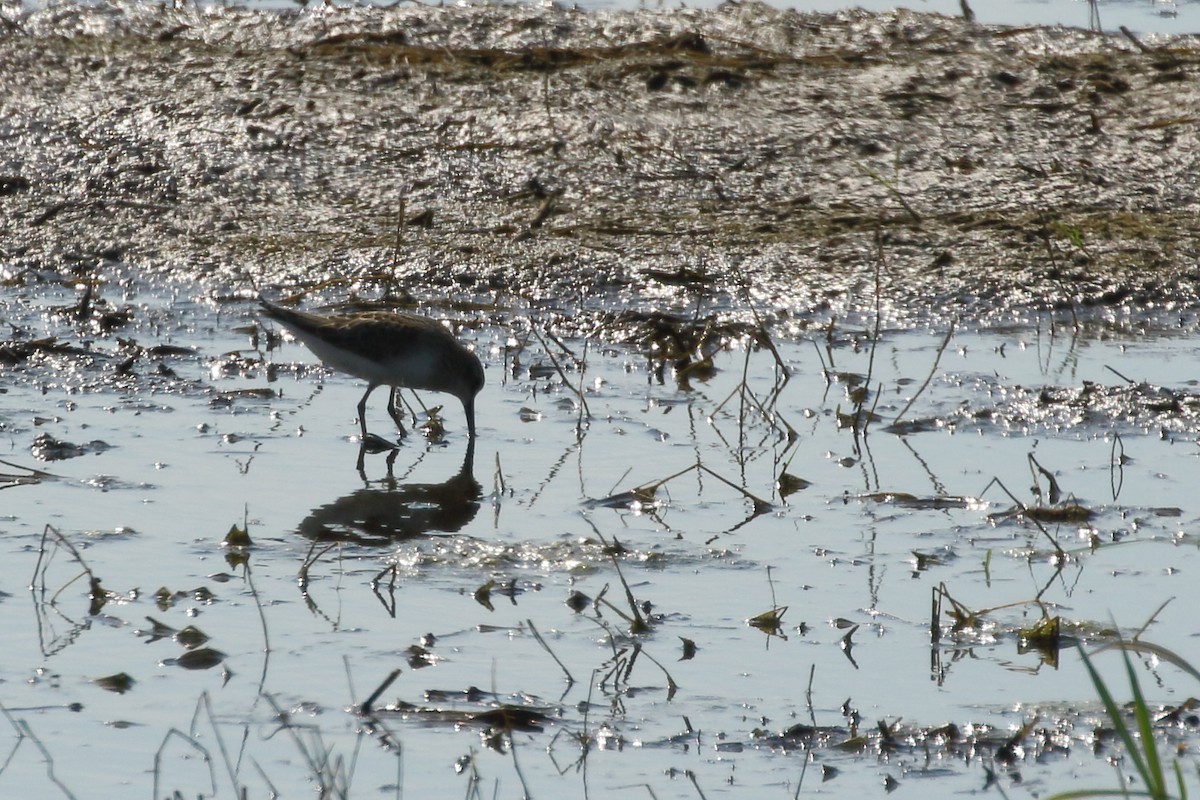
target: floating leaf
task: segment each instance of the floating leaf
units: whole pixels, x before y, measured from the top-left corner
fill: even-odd
[[[587,501],[586,506],[594,508],[612,508],[619,509],[623,508],[636,509],[641,506],[651,505],[654,501],[655,492],[654,488],[640,488],[614,494],[603,498]]]
[[[428,409],[428,418],[419,427],[426,440],[432,442],[439,442],[443,440],[445,435],[445,427],[441,414],[442,406],[438,406]]]
[[[1048,645],[1057,648],[1060,635],[1060,617],[1056,616],[1043,619],[1029,628],[1019,630],[1019,636],[1031,647],[1043,647]]]
[[[216,600],[216,596],[210,590],[205,587],[199,587],[190,591],[190,595],[197,601],[205,604],[209,604]]]
[[[553,720],[545,712],[513,705],[505,704],[499,708],[471,716],[472,721],[483,723],[494,729],[498,729],[507,732],[515,730],[537,732],[543,730],[543,726]]]
[[[155,601],[158,608],[163,611],[168,610],[173,605],[178,597],[165,587],[160,587],[154,594]]]
[[[683,651],[680,660],[690,660],[694,658],[698,650],[697,646],[693,640],[682,637],[678,637],[681,639]]]
[[[832,379],[851,387],[857,386],[863,384],[866,380],[866,376],[860,374],[848,372],[837,372],[830,375]]]
[[[883,428],[884,432],[891,434],[902,436],[918,433],[936,431],[946,427],[945,421],[939,418],[927,418],[923,419],[905,420],[890,424]]]
[[[176,629],[158,621],[151,617],[147,616],[146,619],[150,622],[152,626],[150,630],[141,629],[135,630],[135,635],[147,637],[149,643],[162,639],[173,637],[176,633]]]
[[[865,752],[871,743],[868,737],[860,735],[856,736],[834,745],[834,749],[846,752],[857,753]]]
[[[387,440],[373,433],[369,433],[361,442],[362,447],[367,453],[374,454],[398,450],[398,446],[394,443]]]
[[[194,649],[202,645],[208,641],[209,637],[200,630],[194,626],[190,625],[174,634],[174,640],[189,650]]]
[[[490,611],[494,611],[494,607],[490,599],[491,591],[495,585],[495,581],[490,579],[486,583],[479,587],[473,594],[475,600]]]
[[[1085,522],[1091,519],[1094,513],[1092,510],[1075,503],[1070,503],[1062,506],[1048,507],[1037,507],[1024,509],[1021,513],[1028,518],[1047,523],[1064,523]]]
[[[918,571],[923,571],[935,566],[942,566],[956,559],[957,555],[951,547],[942,547],[935,551],[931,552],[924,552],[915,550],[911,551]]]
[[[100,611],[112,596],[101,585],[100,579],[93,577],[90,581],[89,597],[90,601],[88,614],[94,616],[98,615]]]
[[[178,658],[162,660],[161,664],[169,666],[179,666],[188,670],[208,669],[221,664],[226,656],[223,652],[210,648],[202,648],[186,652]]]
[[[782,618],[788,609],[788,606],[778,606],[768,611],[760,614],[747,620],[747,624],[769,635],[778,636],[786,640],[787,636],[783,635],[781,628],[782,622]]]
[[[123,694],[131,689],[133,685],[136,681],[125,672],[115,674],[94,679],[93,683],[108,691]]]
[[[223,540],[223,545],[227,547],[239,547],[244,548],[252,546],[252,542],[246,529],[233,525]]]
[[[811,486],[811,482],[786,472],[780,474],[777,482],[778,490],[781,497],[786,497],[796,492],[807,488]]]
[[[1040,621],[1032,627],[1019,630],[1018,634],[1020,641],[1017,652],[1023,653],[1033,649],[1040,652],[1044,661],[1053,666],[1057,666],[1060,646],[1060,632],[1061,622],[1060,617],[1054,616]]]
[[[569,594],[565,604],[576,613],[580,613],[592,603],[591,599],[583,593],[573,589]]]
[[[436,656],[426,648],[416,645],[411,645],[407,650],[407,660],[410,667],[415,670],[434,665],[436,662]]]

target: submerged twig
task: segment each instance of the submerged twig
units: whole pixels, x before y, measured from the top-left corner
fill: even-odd
[[[407,197],[403,193],[399,199],[396,218],[395,237],[389,269],[389,278],[385,291],[385,298],[391,298],[392,294],[399,283],[397,279],[400,253],[403,243]]]
[[[815,664],[812,664],[806,689],[806,703],[809,714],[810,723],[814,731],[817,727],[812,692],[815,674]],[[811,757],[805,757],[803,761],[800,775],[797,781],[797,785],[796,790],[793,796],[794,800],[799,799],[809,764],[814,762]],[[812,745],[810,741],[806,748],[811,755]]]
[[[169,741],[173,738],[178,738],[198,752],[208,767],[210,775],[210,785],[213,795],[217,795],[217,785],[213,760],[211,755],[203,745],[193,737],[188,735],[176,728],[172,727],[166,733],[154,757],[153,780],[153,790],[155,798],[163,796],[160,791],[161,772],[163,755]]]
[[[47,777],[62,791],[65,796],[74,800],[75,796],[58,777],[55,773],[53,757],[25,720],[19,720],[13,717],[7,708],[0,701],[0,711],[12,726],[19,740],[9,755],[10,760],[21,741],[28,739],[40,752],[46,764]],[[215,781],[213,786],[215,794]]]
[[[859,433],[866,436],[871,417],[870,411],[864,417],[864,407],[873,378],[874,363],[881,335],[882,325],[882,271],[885,260],[882,237],[877,230],[875,237],[877,250],[873,277],[874,281],[875,321],[874,330],[871,336],[871,346],[869,354],[867,372],[855,404],[854,431],[856,446]],[[876,403],[881,392],[881,387],[876,393]]]
[[[79,578],[86,576],[89,584],[89,614],[97,614],[108,600],[108,593],[101,585],[100,579],[95,575],[78,550],[63,534],[48,523],[44,528],[33,576],[30,586],[31,590],[40,590],[44,597],[46,590],[45,580],[50,558],[47,554],[47,543],[52,535],[57,545],[70,553],[72,558],[80,565],[82,572],[76,575],[58,588],[48,602],[50,606],[55,606],[60,595]]]
[[[542,345],[545,353],[560,377],[564,386],[577,396],[582,408],[580,425],[579,429],[581,433],[583,420],[590,422],[592,416],[582,389],[582,384],[577,388],[568,380],[564,369],[546,343],[545,339],[535,326],[532,331]],[[585,363],[578,358],[564,345],[555,338],[551,337],[559,347],[565,351],[575,362],[578,369],[582,374]],[[585,338],[585,358],[587,340]]]
[[[898,425],[916,400],[923,393],[930,383],[938,367],[941,358],[953,335],[955,327],[955,320],[951,320],[949,327],[936,353],[935,359],[924,381],[918,389],[909,400],[893,422],[893,426]]]
[[[756,341],[770,351],[783,376],[783,381],[785,385],[790,379],[791,373],[773,341],[768,330],[759,313],[758,309],[754,304],[750,295],[749,283],[745,280],[745,276],[739,273],[739,277],[746,302],[755,321],[756,327],[754,332]]]
[[[22,466],[0,458],[0,464],[20,472],[17,473],[0,473],[0,489],[6,489],[16,486],[37,484],[44,480],[58,479],[57,475],[34,468]]]
[[[563,671],[569,686],[576,682],[568,669],[548,645],[537,629],[532,619],[527,619],[527,625],[537,641],[547,652]]]
[[[739,492],[753,503],[755,516],[771,511],[774,507],[772,504],[758,497],[744,488],[739,486],[701,463],[697,463],[696,467]]]
[[[644,649],[639,642],[636,646],[639,654],[643,654],[662,671],[668,682],[668,686],[667,701],[671,700],[674,696],[679,688],[672,675],[665,667],[665,666]]]
[[[1105,365],[1105,369],[1106,369],[1116,375],[1130,385],[1135,385],[1136,381],[1126,376],[1120,372],[1110,365]]]
[[[1031,452],[1027,456],[1033,477],[1035,486],[1037,489],[1037,475],[1039,474],[1046,479],[1048,484],[1047,493],[1047,499],[1051,505],[1056,505],[1061,498],[1062,492],[1056,477],[1048,470],[1039,463]]]
[[[979,494],[980,499],[992,484],[999,486],[1009,497],[1021,512],[1023,517],[1033,523],[1052,545],[1056,552],[1056,561],[1060,566],[1067,561],[1067,553],[1057,541],[1042,524],[1039,520],[1029,514],[1030,510],[1027,505],[1018,500],[999,478],[993,477]]]
[[[618,547],[610,545],[591,519],[585,516],[584,518],[605,547],[625,592],[632,616],[626,615],[619,609],[604,598],[604,592],[598,595],[595,602],[598,604],[602,602],[630,623],[631,633],[636,634],[643,633],[649,630],[649,625],[642,616],[628,583],[624,577],[617,558],[618,552]]]
[[[390,673],[361,705],[359,708],[361,714],[368,715],[373,714],[373,708],[375,703],[378,699],[402,673],[402,669],[396,668]]]
[[[911,204],[906,197],[900,190],[894,180],[888,180],[872,169],[859,163],[855,165],[864,175],[883,187],[898,201],[905,211],[911,217],[913,222],[919,225],[922,221],[922,217]],[[901,152],[897,149],[896,160],[898,165]]]

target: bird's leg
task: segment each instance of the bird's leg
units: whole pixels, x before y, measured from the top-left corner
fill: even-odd
[[[402,419],[402,415],[396,404],[399,387],[392,386],[390,394],[387,409],[388,413],[394,421],[402,437],[406,436],[406,431]]]
[[[367,399],[377,386],[377,383],[369,383],[367,389],[357,407],[360,425],[361,435],[361,441],[364,445],[368,437],[365,419]]]

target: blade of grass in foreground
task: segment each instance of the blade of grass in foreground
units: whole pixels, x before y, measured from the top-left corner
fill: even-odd
[[[1149,797],[1164,800],[1172,797],[1167,790],[1167,778],[1163,771],[1154,739],[1150,714],[1129,654],[1122,646],[1122,652],[1133,697],[1134,720],[1137,727],[1137,738],[1122,715],[1122,711],[1081,645],[1076,645],[1089,676],[1099,695],[1114,729],[1121,740],[1138,776],[1146,788],[1139,790],[1118,789],[1114,790],[1092,789],[1074,790],[1054,795],[1050,800],[1070,800],[1087,797]],[[1186,798],[1186,789],[1178,762],[1173,766],[1180,798]]]

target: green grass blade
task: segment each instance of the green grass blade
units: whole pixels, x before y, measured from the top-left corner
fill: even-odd
[[[1141,744],[1141,751],[1145,760],[1146,770],[1141,774],[1146,783],[1147,788],[1154,796],[1164,798],[1169,797],[1166,778],[1158,754],[1149,711],[1131,659],[1127,651],[1122,651],[1133,697],[1134,713]]]
[[[1079,800],[1083,798],[1108,797],[1122,797],[1126,798],[1135,797],[1155,797],[1150,792],[1142,790],[1106,789],[1082,789],[1058,793],[1050,796],[1046,800]]]
[[[1121,709],[1114,699],[1081,645],[1077,644],[1077,648],[1092,682],[1103,703],[1106,712],[1126,749],[1128,755],[1133,762],[1137,773],[1147,787],[1151,786],[1148,772],[1139,747],[1121,713]]]

